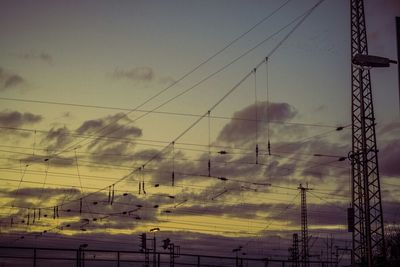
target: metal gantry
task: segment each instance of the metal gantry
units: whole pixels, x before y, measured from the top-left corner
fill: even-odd
[[[377,149],[375,127],[376,123],[374,113],[371,85],[371,80],[369,68],[354,64],[351,65],[352,80],[352,150],[350,157],[352,164],[352,207],[354,223],[352,228],[353,236],[353,240],[354,266],[383,266],[385,259],[385,248],[384,231],[381,196]],[[368,55],[367,39],[364,8],[363,0],[351,0],[351,53],[353,64],[355,56],[362,55]]]

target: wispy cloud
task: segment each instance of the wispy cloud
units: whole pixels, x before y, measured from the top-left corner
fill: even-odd
[[[153,80],[155,76],[154,71],[152,68],[145,66],[141,66],[143,67],[136,67],[129,69],[116,69],[112,74],[113,77],[117,79],[126,79],[139,82],[148,82],[153,81]]]
[[[29,60],[40,61],[50,64],[53,63],[53,57],[49,53],[43,52],[38,52],[30,51],[32,52],[25,53],[18,55],[21,58],[25,60]]]
[[[24,83],[25,81],[25,79],[20,75],[19,74],[7,71],[0,67],[0,82],[1,86],[0,87],[0,91],[3,91],[14,88]]]

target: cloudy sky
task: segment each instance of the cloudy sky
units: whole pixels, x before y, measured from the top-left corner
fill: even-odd
[[[300,232],[299,184],[308,185],[309,226],[315,253],[319,254],[327,236],[333,236],[337,245],[345,247],[351,238],[346,229],[346,209],[350,203],[350,161],[337,161],[351,150],[351,102],[349,0],[325,0],[313,9],[317,0],[290,1],[15,1],[1,0],[0,5],[0,154],[1,244],[55,246],[75,247],[86,241],[91,247],[139,249],[138,234],[155,227],[160,227],[159,238],[169,237],[187,253],[230,255],[233,248],[240,246],[252,257],[277,256],[286,257],[293,233]],[[399,188],[400,131],[397,68],[372,70],[385,218],[386,224],[399,223],[400,217],[394,212],[400,201]],[[396,59],[395,17],[400,15],[400,3],[395,0],[365,0],[370,53]]]

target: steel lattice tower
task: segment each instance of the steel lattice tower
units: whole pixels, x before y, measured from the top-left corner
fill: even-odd
[[[302,191],[301,192],[301,225],[302,241],[301,239],[302,245],[302,253],[301,257],[302,267],[308,267],[309,265],[308,256],[309,258],[308,247],[308,232],[307,213],[306,192],[309,189],[301,185],[297,188]]]
[[[385,259],[385,250],[384,231],[380,185],[375,127],[375,120],[372,97],[370,71],[368,69],[352,64],[351,70],[352,74],[352,150],[350,157],[352,164],[352,204],[354,219],[353,230],[353,245],[354,261],[355,266],[381,266]],[[364,7],[363,0],[351,0],[351,54],[353,59],[355,55],[368,55],[368,51]]]
[[[298,239],[298,235],[299,234],[295,233],[293,235],[293,242],[291,250],[291,258],[289,258],[293,261],[292,263],[292,267],[299,267],[299,247],[298,243],[299,243]]]

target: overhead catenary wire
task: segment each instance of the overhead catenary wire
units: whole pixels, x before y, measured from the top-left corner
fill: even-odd
[[[302,126],[328,128],[336,128],[339,126],[335,125],[321,124],[314,123],[296,122],[280,120],[269,120],[268,122],[277,124],[298,125]],[[24,99],[4,98],[0,97],[0,100],[5,100],[31,103],[29,102],[34,101],[34,103],[49,104],[67,106],[72,106],[76,105],[72,103],[44,101]],[[197,117],[201,117],[201,114],[187,113],[179,112],[157,111],[152,111],[151,113],[157,114],[172,115],[176,116]],[[231,120],[246,121],[254,121],[254,119],[252,118],[221,116],[213,115],[210,118],[215,119]],[[75,133],[67,134],[69,133],[64,133],[64,135],[72,135],[76,137],[83,137],[106,138],[110,138],[110,137],[95,135],[87,135]],[[16,127],[0,126],[0,129],[18,130],[34,132],[36,129],[30,129],[26,128]],[[111,107],[99,106],[95,106],[92,108],[98,108],[116,110],[128,110],[130,109],[124,108]],[[150,112],[150,110],[138,110],[135,112],[141,112],[143,113]],[[87,105],[81,104],[80,106],[91,108],[93,107],[91,105]],[[47,133],[50,131],[41,130],[37,130],[37,132]],[[259,119],[259,122],[267,122],[266,120]]]
[[[15,195],[18,196],[19,191],[24,178],[26,173],[26,171],[29,165],[27,164],[26,164],[23,171],[22,171],[20,175],[20,179],[18,181],[18,185],[16,190]],[[10,215],[13,209],[16,199],[15,197],[10,208],[8,212],[9,215],[8,216]],[[5,207],[6,204],[4,204],[0,207]]]
[[[280,216],[284,214],[284,213],[288,211],[288,209],[294,205],[295,200],[296,200],[300,193],[297,193],[293,198],[279,214],[278,216]],[[271,226],[272,222],[268,223],[270,224],[266,224],[266,225],[261,232],[265,231],[266,230]],[[254,239],[251,239],[245,243],[244,246],[244,247],[248,246],[250,242],[254,241]],[[259,238],[259,235],[258,236]]]
[[[309,169],[322,166],[327,165],[331,166],[330,164],[337,161],[331,161],[322,163],[310,161],[309,159],[306,160],[302,158],[296,159],[291,156],[292,157],[287,157],[277,154],[272,156],[276,156],[280,158],[286,158],[290,160],[299,161],[304,161],[308,163],[313,163],[316,165],[309,166],[304,169]],[[91,163],[95,163],[95,165],[82,165],[84,166],[91,167],[102,166],[100,167],[105,168],[105,166],[109,166],[113,168],[117,168],[124,167],[121,165],[107,164],[103,163],[100,165],[99,164],[94,162],[86,161],[81,160],[81,161]],[[255,164],[251,162],[233,161],[231,162],[227,161],[215,161],[222,164]],[[40,171],[36,171],[33,170],[28,172],[32,173],[40,173]],[[7,168],[9,167],[5,168],[0,168],[1,169],[5,170],[10,169],[8,170],[13,170],[13,168]],[[130,170],[132,168],[129,166],[125,166],[127,167],[122,169],[126,169]],[[332,165],[333,168],[334,167],[339,167],[341,166]],[[187,161],[187,159],[180,159],[178,160],[183,160]],[[60,175],[60,172],[56,174]]]
[[[106,129],[115,124],[119,121],[138,109],[139,109],[177,84],[193,73],[201,67],[207,63],[220,54],[232,45],[250,32],[258,26],[270,18],[292,0],[288,0],[272,12],[267,16],[254,25],[248,30],[240,35],[218,51],[189,71],[176,80],[171,84],[150,97],[140,104],[126,112],[121,116],[115,119],[111,122],[97,130],[96,133],[102,132]],[[135,121],[147,115],[165,105],[173,100],[190,91],[202,83],[214,76],[228,67],[246,55],[284,29],[293,23],[293,21],[287,25],[283,28],[260,43],[256,46],[249,50],[218,70],[209,75],[191,87],[175,96],[162,103],[162,104],[138,117],[133,121]],[[87,139],[83,139],[81,140],[54,154],[54,155],[58,155],[64,152],[74,148],[81,144],[81,143]],[[111,132],[118,130],[118,127]]]
[[[106,219],[113,216],[128,218],[130,216],[122,215],[127,213],[125,212],[116,212],[108,214],[96,212],[92,212],[91,214],[97,215],[101,215],[101,216],[97,218],[102,219]],[[178,220],[175,218],[172,220],[167,220],[170,222],[180,222],[178,221],[187,222],[192,222],[191,225],[202,225],[195,221],[188,220],[186,219],[182,220]],[[242,220],[243,224],[230,224],[233,226],[239,226],[243,227],[246,222],[246,220],[244,219]],[[260,220],[256,220],[258,221],[253,223],[261,224],[259,225],[264,224],[260,217]],[[271,221],[271,225],[277,225],[279,224],[273,223]],[[226,223],[222,224],[217,223],[217,225],[226,225]],[[285,207],[280,210],[285,211]],[[310,214],[314,214],[316,212],[310,212]],[[239,220],[235,218],[235,221],[241,221]],[[326,211],[326,213],[330,213],[330,211]],[[319,212],[315,214],[319,214],[322,212]],[[201,213],[196,213],[199,215],[201,215]],[[77,212],[75,211],[68,211],[71,212]],[[103,216],[105,215],[110,215],[108,216]]]
[[[100,189],[99,191],[101,191]]]
[[[117,213],[114,213],[114,215],[110,214],[113,216],[115,215],[116,216],[122,216]],[[96,214],[101,215],[104,213],[93,213]],[[271,223],[271,225],[275,225],[277,224]],[[175,219],[172,221],[177,221]],[[184,220],[182,221],[186,221],[188,220]],[[197,224],[196,224],[194,225],[199,225]],[[121,213],[120,211],[119,213]],[[192,223],[191,225],[193,225]]]
[[[97,141],[102,140],[106,141],[109,140],[116,140],[130,142],[133,144],[143,145],[150,146],[165,147],[163,146],[151,145],[147,143],[162,144],[168,144],[171,142],[166,141],[150,139],[136,138],[135,139],[131,138],[104,137],[90,136],[93,138],[97,139]],[[231,152],[236,150],[243,151],[247,151],[251,152],[252,150],[247,148],[241,147],[232,147],[224,145],[213,144],[209,146],[214,149],[230,149],[229,154],[237,154],[237,152]],[[208,145],[198,143],[176,142],[176,145],[180,145],[179,149],[183,150],[202,151],[207,151],[205,150],[198,150],[186,148],[182,148],[187,146],[200,147],[208,147]],[[299,142],[303,143],[303,142],[313,138],[325,136],[336,131],[338,131],[333,129],[328,131],[324,132],[304,138],[305,139],[296,140],[296,144]],[[5,145],[0,145],[0,147],[16,148],[27,149],[26,147],[15,146]],[[36,148],[36,150],[40,150],[44,151],[53,152],[45,148]],[[34,131],[29,129],[15,129],[13,130],[30,131]],[[347,129],[351,125],[346,125],[339,128]],[[93,154],[93,152],[78,152],[80,153]],[[51,131],[43,131],[43,133],[51,133]],[[289,152],[280,151],[278,150],[279,153],[287,153]],[[5,152],[12,152],[10,151],[0,150],[0,151]],[[67,134],[63,134],[63,136],[70,136]],[[336,129],[338,127],[332,127]],[[284,145],[290,145],[289,143]],[[16,153],[21,153],[19,152],[13,152]],[[106,155],[111,155],[110,153]]]
[[[281,154],[289,154],[282,152],[280,153],[272,154],[271,156],[279,158],[284,158],[295,162],[300,161],[308,163],[314,163],[315,165],[306,167],[309,168],[319,167],[324,165],[328,165],[332,167],[343,168],[343,167],[335,165],[329,165],[332,163],[336,163],[337,160],[330,161],[323,163],[312,161],[309,158],[313,155],[300,153],[301,154],[290,154],[290,156],[285,156]],[[100,162],[94,161],[80,160],[81,162],[85,162],[90,164],[80,164],[85,167],[108,168],[124,170],[131,170],[132,168],[131,166],[120,164],[116,164]],[[256,163],[252,162],[242,161],[240,158],[229,161],[225,160],[213,160],[217,163],[222,164],[245,165],[253,165]],[[199,159],[183,158],[181,157],[173,160],[195,162],[202,162],[205,160]],[[11,167],[5,166],[0,168],[0,170],[11,170],[16,168],[11,166]],[[19,160],[12,158],[3,158],[9,160]],[[159,159],[167,159],[169,158],[163,157],[159,157]],[[241,155],[249,155],[249,153],[244,154],[238,154]],[[260,163],[260,165],[266,166],[268,165]],[[301,158],[297,158],[294,156],[301,156]],[[10,151],[11,154],[15,152]],[[21,152],[23,155],[27,154]],[[306,155],[308,158],[304,158]]]
[[[187,128],[187,131],[185,131],[181,134],[183,135],[178,136],[178,138],[176,139],[178,139],[185,134],[187,134],[185,133],[191,129],[191,126],[188,130]],[[193,125],[192,123],[193,126],[197,124],[197,120]],[[203,117],[200,117],[199,120],[200,121]],[[224,99],[220,100],[223,101],[223,100]],[[218,102],[217,104],[219,104]]]
[[[34,138],[32,152],[33,157],[35,155],[36,141],[36,129],[34,132]]]
[[[256,183],[249,182],[245,180],[231,179],[226,178],[226,181],[239,183],[258,186],[267,186],[272,188],[296,191],[296,189],[291,187],[286,186],[282,186],[270,184],[264,184]],[[275,195],[273,194],[282,195],[291,195],[288,193],[280,193],[269,190],[265,192],[261,190],[255,190],[254,192],[258,194],[262,194]],[[347,196],[341,195],[325,193],[320,192],[319,194],[330,196],[330,199],[336,199],[336,200],[340,199],[345,200]],[[31,209],[36,206],[26,206],[14,205],[14,207],[21,209]],[[124,194],[119,193],[123,196],[128,192],[136,195],[136,192],[124,189],[126,190],[115,190],[119,192],[124,192]],[[185,184],[178,184],[177,187],[188,188],[193,187]],[[167,197],[165,194],[153,193],[148,194],[150,195]],[[98,190],[101,188],[95,187],[84,187],[85,189]],[[13,181],[17,182],[17,180],[10,179],[4,178],[0,178],[0,180],[7,181]],[[30,181],[25,182],[31,184],[40,184],[40,182]],[[196,186],[200,191],[208,187],[202,187]],[[73,188],[79,189],[79,186],[70,186],[71,190]],[[48,185],[53,185],[57,186],[57,184],[52,183]],[[265,199],[262,197],[258,196],[259,199]],[[214,179],[218,179],[221,177],[214,177]],[[320,189],[315,189],[315,191],[320,191]],[[266,199],[271,200],[271,197]],[[118,204],[122,204],[119,201]],[[58,205],[61,206],[66,206],[64,205]],[[45,207],[41,209],[46,209]],[[278,200],[280,199],[275,199]],[[47,207],[50,208],[52,207]]]
[[[42,188],[41,192],[39,196],[39,202],[42,199],[46,185],[48,177],[48,174],[50,166],[50,162],[46,161],[48,162],[45,162],[44,178],[42,184]]]
[[[203,81],[215,75],[244,56],[249,53],[267,40],[268,40],[298,20],[300,20],[299,21],[288,34],[286,34],[282,41],[278,43],[278,45],[274,47],[274,49],[270,52],[266,58],[269,58],[283,43],[301,24],[312,12],[319,4],[323,2],[323,0],[321,0],[309,10],[305,13],[294,20],[278,31],[276,32],[268,38],[265,39],[254,47],[234,60],[217,71],[206,77],[206,79],[201,80],[201,81],[190,88],[186,90],[174,97],[168,100],[155,108],[149,112],[156,110],[160,107],[162,106],[183,94],[192,89]],[[55,152],[52,156],[60,154],[60,152],[56,153]],[[67,151],[67,149],[63,149],[63,151]],[[259,66],[255,67],[258,68]],[[137,118],[141,118],[141,115],[140,117]],[[147,114],[149,113],[144,113]],[[200,119],[202,118],[201,116]]]
[[[265,183],[254,182],[237,178],[230,178],[214,176],[213,179],[218,180],[233,182],[237,183],[244,184],[259,186],[270,186],[274,188],[293,190],[295,190],[291,188],[286,186],[281,186],[273,184]],[[186,188],[188,187],[191,188],[201,188],[203,189],[208,187],[200,186],[196,186],[188,184],[181,183],[175,186]],[[181,173],[181,172],[177,174],[180,174],[181,176],[200,177],[207,177],[209,176],[199,174],[191,173]],[[0,178],[0,180],[16,182],[18,182],[18,180],[10,179]],[[31,184],[41,184],[40,182],[30,181],[26,181],[26,183]],[[98,190],[101,188],[94,187],[96,188],[92,188],[86,187],[86,188],[94,190]],[[70,188],[79,188],[79,187],[72,185],[67,186]],[[56,184],[52,183],[51,185],[52,185],[58,186],[62,184]],[[129,192],[129,190],[124,189],[126,190],[119,190],[125,192]],[[263,191],[255,191],[260,193]],[[330,194],[328,193],[323,193],[328,195]],[[335,196],[339,196],[340,195],[335,194]],[[57,174],[58,177],[61,174]],[[98,181],[98,178],[94,179]]]
[[[78,159],[76,151],[76,149],[74,149],[75,157],[75,163],[76,167],[77,175],[79,181],[80,193],[80,199],[79,197],[80,203],[80,213],[82,213],[83,207],[84,204],[87,209],[87,210],[91,211],[89,204],[87,203],[83,197],[82,197],[85,193],[82,182],[79,166]],[[61,203],[64,205],[65,203],[66,202]],[[58,204],[57,207],[59,206]]]

